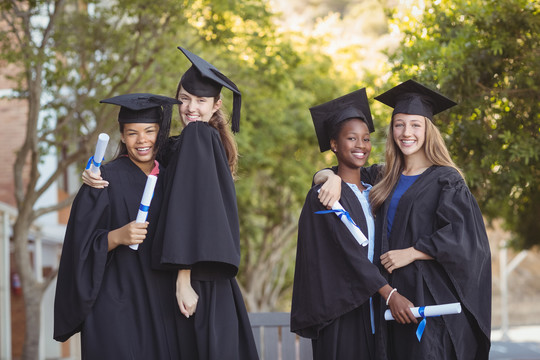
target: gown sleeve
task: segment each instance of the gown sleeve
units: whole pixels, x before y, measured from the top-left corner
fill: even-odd
[[[110,212],[110,206],[107,189],[95,189],[83,184],[73,203],[66,231],[59,268],[54,307],[54,339],[63,342],[80,330],[98,295],[104,274],[108,255],[108,239]]]
[[[384,167],[383,165],[375,164],[368,167],[362,167],[361,172],[361,176],[362,182],[373,185],[376,185],[379,181],[382,175]]]
[[[226,154],[217,130],[203,122],[193,122],[186,127],[176,141],[173,154],[166,172],[165,191],[160,218],[156,233],[154,250],[160,254],[160,262],[162,266],[181,269],[190,267],[194,280],[210,280],[236,277],[240,260],[239,225],[235,189]]]
[[[436,211],[436,230],[430,235],[420,237],[414,245],[416,249],[432,256],[438,263],[442,265],[453,284],[464,306],[469,309],[477,320],[480,327],[485,334],[490,334],[491,315],[490,307],[484,305],[491,302],[491,260],[490,249],[483,219],[480,210],[476,201],[461,177],[452,176],[438,181],[446,182],[443,186]]]
[[[367,253],[367,248],[360,245],[339,218],[334,214],[315,214],[316,211],[325,210],[318,199],[317,190],[321,186],[316,186],[309,191],[300,217],[291,313],[291,330],[304,337],[317,338],[319,331],[327,325],[334,319],[351,311],[360,306],[378,291],[386,282],[375,265],[368,260]],[[342,192],[342,204],[350,213],[356,223],[360,225],[359,212],[354,213]]]

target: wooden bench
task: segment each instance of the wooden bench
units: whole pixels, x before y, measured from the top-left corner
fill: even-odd
[[[290,331],[289,322],[290,324],[290,314],[283,312],[271,312],[269,313],[249,313],[249,316],[258,352],[261,360],[307,360],[313,358],[312,351],[311,340],[300,337]]]

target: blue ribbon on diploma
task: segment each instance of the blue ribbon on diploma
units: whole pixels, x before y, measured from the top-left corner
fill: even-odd
[[[100,167],[101,163],[104,159],[104,157],[101,162],[97,163],[94,159],[94,156],[91,156],[88,161],[85,169],[90,169],[91,164],[92,164],[96,167]]]
[[[427,319],[424,313],[425,306],[423,307],[419,307],[418,311],[420,315],[423,319],[422,320],[419,324],[416,331],[416,336],[417,336],[419,343],[421,339],[426,326],[427,320]],[[430,315],[430,317],[441,316],[439,315]]]
[[[426,326],[427,324],[427,317],[433,317],[445,315],[460,314],[462,310],[460,302],[455,303],[451,303],[436,305],[430,305],[421,307],[417,307],[411,308],[413,315],[417,318],[422,318],[416,330],[416,335],[419,342],[420,342]],[[385,320],[394,320],[390,309],[386,309],[384,316]]]
[[[139,210],[144,212],[148,212],[149,210],[149,206],[146,206],[142,204],[140,204]]]
[[[359,226],[355,223],[348,212],[337,202],[336,202],[331,210],[316,211],[315,214],[322,214],[335,213],[338,218],[342,221],[352,234],[356,240],[360,245],[364,246],[368,245],[369,241],[364,235],[361,230]]]
[[[354,221],[350,215],[346,210],[342,209],[334,209],[330,210],[326,210],[320,211],[315,212],[315,214],[319,214],[336,213],[341,220],[342,215],[343,216],[344,216],[355,226],[359,228],[359,227]]]
[[[421,315],[423,319],[422,320],[419,324],[416,331],[416,335],[418,339],[419,343],[425,329],[426,323],[427,322],[424,312],[425,307],[420,307],[418,310],[419,314]]]

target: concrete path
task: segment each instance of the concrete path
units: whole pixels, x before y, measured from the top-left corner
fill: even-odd
[[[510,328],[507,339],[503,339],[500,330],[492,330],[492,342],[490,354],[490,360],[531,360],[533,359],[540,360],[540,325],[536,326],[530,326],[514,327]]]

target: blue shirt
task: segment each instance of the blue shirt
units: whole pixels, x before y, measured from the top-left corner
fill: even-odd
[[[368,245],[368,259],[373,263],[374,249],[374,219],[371,210],[369,202],[369,193],[372,188],[372,185],[361,182],[366,189],[362,192],[355,184],[347,183],[356,196],[360,203],[362,207],[366,220],[368,231],[367,237],[369,242]],[[375,334],[374,315],[373,306],[372,302],[372,298],[370,296],[370,315],[372,334]]]
[[[387,215],[387,229],[388,237],[390,236],[391,230],[397,207],[401,197],[416,180],[420,175],[409,176],[401,174],[398,184],[395,190],[390,203]]]
[[[370,206],[369,201],[369,193],[373,186],[362,182],[362,185],[367,188],[362,192],[355,184],[347,183],[347,184],[355,194],[361,205],[365,216],[368,230],[368,234],[365,234],[369,241],[368,248],[368,259],[373,263],[374,247],[374,220]]]

